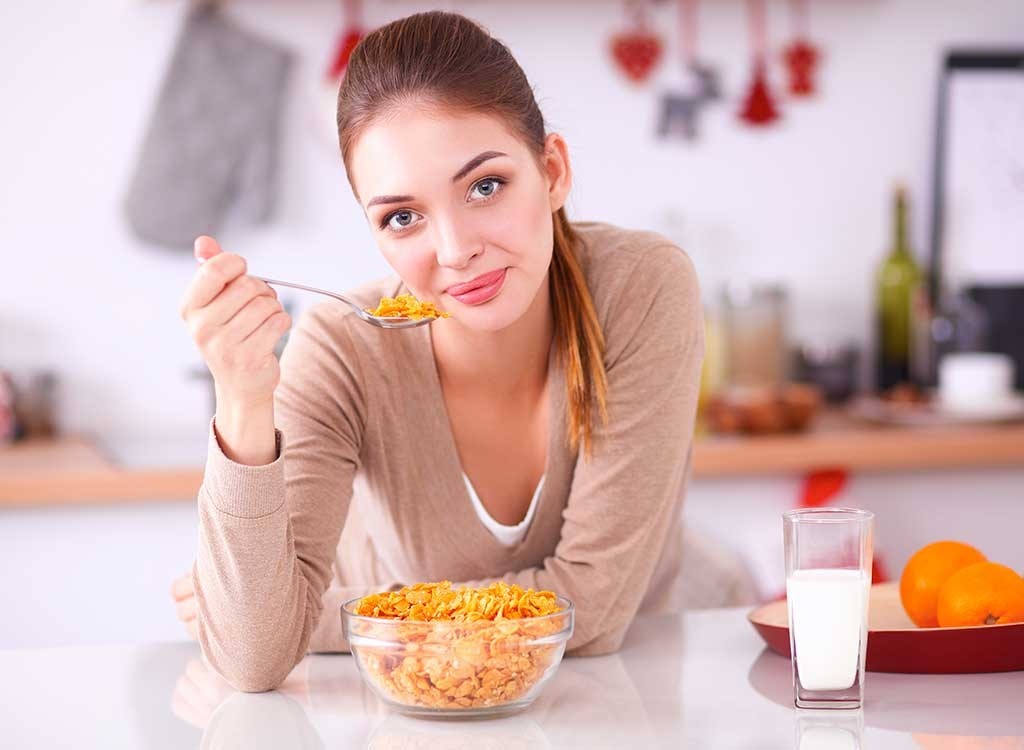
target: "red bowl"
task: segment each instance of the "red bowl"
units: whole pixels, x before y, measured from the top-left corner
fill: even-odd
[[[907,617],[900,602],[898,582],[872,585],[869,609],[869,632],[866,660],[866,671],[932,674],[947,674],[997,672],[1024,670],[1024,623],[946,628],[918,628]],[[758,607],[748,614],[748,619],[772,651],[786,657],[790,656],[787,601],[781,600]]]

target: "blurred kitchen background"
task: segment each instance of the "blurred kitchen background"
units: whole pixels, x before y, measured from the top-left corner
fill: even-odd
[[[194,491],[201,477],[213,397],[204,366],[178,315],[178,302],[195,270],[190,238],[207,231],[248,259],[252,272],[340,291],[388,272],[346,182],[333,128],[333,102],[351,35],[419,10],[442,8],[475,17],[509,45],[533,83],[548,124],[567,138],[576,171],[569,216],[660,231],[681,245],[697,263],[708,321],[708,352],[694,474],[686,503],[695,607],[762,600],[778,595],[782,581],[780,511],[802,504],[851,504],[877,512],[878,579],[896,576],[910,553],[931,540],[956,537],[980,547],[990,558],[1024,570],[1024,427],[1020,396],[1024,329],[1024,6],[1020,0],[456,0],[442,4],[396,0],[228,0],[212,4],[172,0],[38,1],[0,4],[0,134],[0,215],[6,283],[0,296],[0,592],[0,648],[182,638],[168,590],[193,560],[196,530]],[[281,291],[294,316],[318,298]]]

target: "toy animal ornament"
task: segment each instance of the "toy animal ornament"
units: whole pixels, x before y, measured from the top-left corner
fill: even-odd
[[[708,104],[720,98],[720,89],[716,70],[693,63],[684,71],[690,79],[689,85],[684,85],[674,90],[667,91],[661,95],[657,134],[662,137],[678,135],[688,140],[695,140],[699,134],[698,125],[700,111]]]
[[[671,83],[661,97],[657,132],[659,136],[679,135],[688,140],[694,140],[698,135],[699,113],[704,106],[720,98],[721,94],[717,71],[698,61],[696,52],[697,44],[697,0],[679,0],[680,46],[682,61],[679,79]]]

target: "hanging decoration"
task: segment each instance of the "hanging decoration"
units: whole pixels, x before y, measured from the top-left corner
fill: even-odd
[[[337,125],[337,99],[340,84],[352,53],[359,42],[367,32],[363,19],[363,0],[342,0],[342,29],[338,36],[323,77],[316,86],[315,98],[316,102],[313,125],[317,138],[331,154],[333,159],[336,155],[338,146]]]
[[[344,24],[343,30],[338,39],[333,57],[327,71],[327,80],[336,86],[340,82],[352,52],[365,33],[362,17],[362,0],[343,0]]]
[[[286,94],[296,57],[286,46],[241,26],[215,2],[191,4],[169,59],[122,206],[129,225],[139,240],[187,253],[198,234],[218,234],[222,228],[240,220],[261,226],[273,218],[279,192],[278,179]]]
[[[738,117],[752,126],[763,126],[771,123],[781,117],[767,81],[767,38],[765,12],[765,0],[747,0],[748,15],[750,20],[750,34],[753,53],[752,79],[749,90],[743,101]]]
[[[698,134],[698,118],[701,109],[722,96],[717,71],[699,61],[697,54],[698,22],[698,0],[678,0],[681,66],[678,75],[678,80],[672,82],[667,90],[661,95],[658,129],[658,136],[678,135],[688,140],[695,140]]]
[[[790,0],[791,14],[793,18],[794,38],[784,50],[782,56],[789,77],[788,92],[795,97],[807,97],[813,95],[816,91],[814,76],[822,55],[820,49],[809,40],[808,0]]]
[[[610,41],[610,48],[613,60],[620,70],[633,82],[639,84],[647,80],[661,59],[662,53],[662,43],[660,38],[651,28],[648,17],[647,0],[626,0],[626,12],[629,19],[629,28],[613,36]]]

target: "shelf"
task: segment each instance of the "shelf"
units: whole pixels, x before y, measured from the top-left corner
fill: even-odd
[[[162,500],[182,500],[196,497],[203,475],[202,467],[128,469],[120,467],[88,439],[74,436],[48,440],[27,440],[0,449],[0,506],[65,505]]]
[[[1024,466],[1024,425],[986,425],[931,428],[889,427],[869,425],[851,420],[840,413],[825,413],[811,431],[799,434],[751,437],[743,436],[709,436],[697,440],[694,451],[694,477],[710,478],[763,474],[802,473],[822,469],[843,469],[856,472],[894,472]]]
[[[875,427],[853,422],[837,413],[823,415],[812,431],[803,434],[770,436],[702,436],[695,441],[693,476],[699,479],[727,479],[733,477],[806,473],[818,469],[844,469],[855,472],[903,472],[1000,467],[1024,467],[1024,425],[954,427],[929,429]],[[94,442],[78,436],[55,439],[26,441],[0,449],[0,506],[65,505],[195,499],[204,474],[201,466],[168,467],[154,466],[127,468],[110,459]]]

